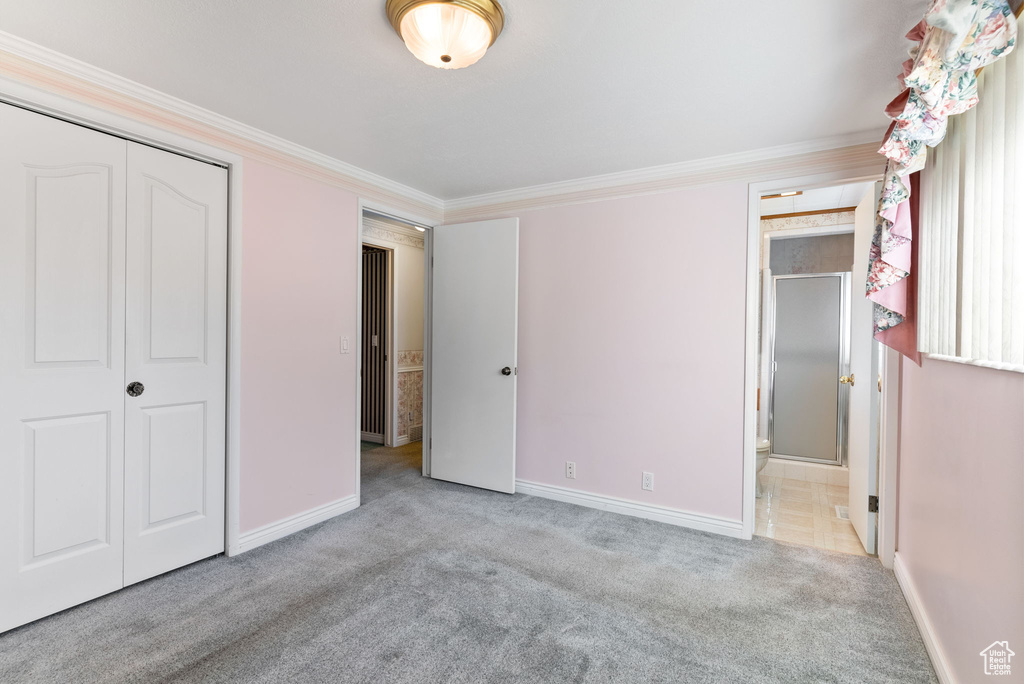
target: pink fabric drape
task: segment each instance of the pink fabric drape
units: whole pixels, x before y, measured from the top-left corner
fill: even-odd
[[[903,303],[903,322],[899,325],[890,327],[877,333],[876,337],[880,342],[897,351],[915,363],[921,366],[921,355],[917,348],[917,335],[916,298],[917,286],[916,279],[918,259],[918,242],[910,242],[907,266],[908,275],[891,288],[896,293],[895,298]],[[907,204],[909,225],[918,225],[919,194],[920,172],[911,175],[909,179],[911,196]]]

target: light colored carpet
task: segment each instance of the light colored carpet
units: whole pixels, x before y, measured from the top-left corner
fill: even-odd
[[[743,682],[936,682],[920,638],[894,578],[874,560],[760,539],[745,542],[521,495],[509,496],[420,478],[418,444],[396,450],[378,449],[364,453],[364,505],[356,511],[238,557],[206,560],[0,636],[0,682],[17,682]]]

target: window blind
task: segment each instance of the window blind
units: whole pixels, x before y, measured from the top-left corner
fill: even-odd
[[[965,114],[950,118],[946,139],[936,148],[922,174],[920,216],[919,351],[941,357],[1024,373],[1024,49],[1019,49],[984,69],[979,79],[979,104]]]

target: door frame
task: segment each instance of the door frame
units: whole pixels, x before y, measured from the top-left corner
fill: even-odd
[[[0,102],[12,105],[118,137],[226,168],[228,173],[227,330],[227,371],[226,375],[225,552],[229,557],[244,551],[240,546],[241,372],[242,272],[242,241],[243,237],[242,206],[243,157],[216,146],[198,141],[70,98],[0,76]]]
[[[393,447],[397,439],[397,389],[396,356],[394,291],[394,263],[395,249],[372,237],[364,237],[361,244],[384,250],[386,254],[385,263],[386,272],[385,317],[386,356],[385,367],[385,422],[383,430],[384,447]],[[360,279],[359,304],[359,344],[361,344],[362,306],[362,279]],[[358,378],[361,386],[362,380],[361,351],[360,347],[360,364]],[[360,420],[360,439],[362,434]]]
[[[362,337],[362,256],[361,245],[365,243],[384,248],[364,236],[363,218],[365,211],[384,215],[406,223],[424,228],[424,309],[423,372],[423,421],[422,452],[423,474],[429,476],[429,387],[431,360],[429,333],[431,321],[431,288],[432,230],[435,224],[431,219],[369,199],[359,197],[357,204],[357,210],[356,291],[357,312],[355,341],[356,367],[354,429],[355,435],[355,494],[358,502],[361,497],[361,391],[362,359],[361,341]],[[393,392],[394,406],[388,410],[396,415],[393,424],[397,430],[397,372],[393,372],[392,360],[396,358],[395,336],[393,333],[389,342],[389,393]],[[389,324],[394,328],[394,306],[390,306]],[[393,281],[389,285],[389,291],[393,291]]]
[[[850,275],[846,272],[827,272],[819,273],[772,275],[769,315],[769,365],[775,362],[777,285],[779,280],[791,280],[824,277],[838,277],[840,281],[840,304],[839,375],[848,375],[850,367],[850,340],[851,336],[850,303]],[[836,457],[835,461],[826,461],[798,456],[770,453],[770,457],[833,466],[845,466],[847,455],[847,435],[849,404],[849,391],[841,387],[837,393]],[[768,423],[769,427],[768,438],[774,447],[775,372],[771,368],[768,372]]]
[[[875,182],[882,178],[876,167],[859,167],[853,171],[837,171],[748,183],[747,205],[746,316],[745,330],[743,448],[743,538],[752,540],[755,521],[756,491],[757,394],[758,380],[758,347],[761,273],[760,264],[761,230],[760,232],[760,195],[860,182]],[[898,427],[891,422],[894,416],[898,421],[899,393],[898,364],[889,363],[885,375],[889,381],[883,383],[883,416],[890,416],[889,427],[879,449],[879,502],[878,527],[879,531],[878,554],[885,567],[890,567],[895,549],[896,496],[898,464],[898,441],[895,434]],[[896,382],[889,379],[891,375],[898,377]],[[857,274],[853,274],[853,283],[857,282]]]

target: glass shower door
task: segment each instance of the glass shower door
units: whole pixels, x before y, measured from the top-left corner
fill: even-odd
[[[846,394],[841,391],[840,377],[848,364],[847,342],[848,338],[847,275],[843,273],[777,276],[773,278],[774,290],[773,362],[770,427],[772,456],[834,464],[842,464],[846,411]]]

